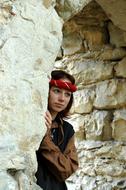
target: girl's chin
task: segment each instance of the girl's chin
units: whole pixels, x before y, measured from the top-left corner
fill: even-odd
[[[63,111],[63,109],[55,109],[55,112],[59,112]]]
[[[55,112],[60,112],[64,110],[63,108],[55,108],[55,110],[54,108]]]

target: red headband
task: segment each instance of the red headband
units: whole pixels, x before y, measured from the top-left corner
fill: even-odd
[[[57,80],[51,79],[49,83],[52,85],[50,86],[56,86],[60,88],[66,89],[72,92],[75,92],[77,89],[76,85],[72,84],[71,82],[67,82],[62,80]]]

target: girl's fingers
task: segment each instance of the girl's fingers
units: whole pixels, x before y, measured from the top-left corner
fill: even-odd
[[[50,129],[51,127],[51,125],[47,122],[45,122],[47,128]]]
[[[45,117],[45,123],[48,128],[51,128],[52,122],[53,121],[47,120]]]
[[[49,111],[47,110],[45,114],[46,114],[47,117],[51,120],[52,120],[52,117]]]
[[[45,117],[46,121],[51,124],[52,123],[52,119],[51,115],[46,114]]]
[[[51,128],[52,122],[52,117],[50,113],[49,112],[48,110],[45,114],[45,123],[47,127],[47,128]]]

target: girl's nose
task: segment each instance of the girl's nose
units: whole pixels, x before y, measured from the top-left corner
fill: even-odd
[[[59,99],[60,101],[64,101],[65,97],[64,93],[61,93],[59,97]]]

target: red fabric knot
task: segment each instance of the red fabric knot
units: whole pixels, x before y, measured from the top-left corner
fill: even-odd
[[[68,82],[61,80],[57,80],[51,79],[49,83],[50,83],[51,86],[56,86],[63,89],[66,89],[72,92],[75,92],[77,89],[76,85],[71,83],[72,82]]]

